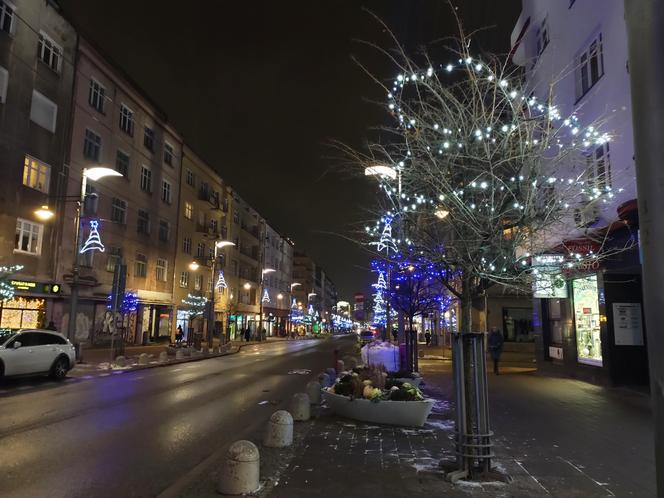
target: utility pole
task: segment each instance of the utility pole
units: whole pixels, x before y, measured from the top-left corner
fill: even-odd
[[[664,28],[664,3],[660,0],[625,0],[625,17],[627,26],[633,122],[640,236],[640,244],[643,256],[642,267],[643,294],[650,375],[650,388],[655,430],[655,459],[658,496],[664,496],[664,362],[660,361],[664,350],[664,337],[659,329],[664,318],[664,294],[661,289],[661,284],[664,280],[664,260],[662,254],[664,243],[664,171],[662,164],[664,145],[661,135],[664,125]]]

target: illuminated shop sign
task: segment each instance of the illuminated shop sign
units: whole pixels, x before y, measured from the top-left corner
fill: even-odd
[[[59,294],[61,290],[60,284],[54,283],[45,283],[23,280],[11,280],[10,283],[16,290],[24,293],[47,294]]]

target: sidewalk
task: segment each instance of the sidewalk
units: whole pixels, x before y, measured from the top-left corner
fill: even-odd
[[[453,459],[453,423],[452,384],[449,362],[422,360],[421,369],[426,381],[425,393],[438,400],[427,424],[422,429],[410,429],[359,423],[324,414],[320,419],[297,426],[297,432],[303,433],[301,447],[293,451],[296,455],[282,474],[266,484],[264,495],[274,498],[343,496],[349,498],[372,496],[421,498],[435,496],[527,497],[538,496],[580,497],[619,496],[655,497],[653,433],[648,397],[628,390],[608,389],[572,380],[542,377],[525,373],[490,376],[490,404],[497,456],[494,463],[499,470],[511,476],[512,482],[460,482],[454,485],[445,481],[438,467],[439,459]]]
[[[504,346],[500,361],[501,366],[513,368],[523,368],[536,369],[537,367],[535,353],[534,343],[512,343],[506,342]],[[417,345],[419,349],[424,355],[424,359],[445,360],[451,360],[452,355],[450,346],[433,346],[435,345],[426,346],[423,342]],[[491,358],[489,353],[487,353],[487,362],[491,365]]]

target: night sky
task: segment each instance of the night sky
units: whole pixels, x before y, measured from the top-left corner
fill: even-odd
[[[280,232],[289,236],[325,268],[337,285],[341,297],[349,299],[356,290],[366,291],[373,277],[368,273],[369,257],[360,246],[343,237],[353,236],[357,223],[366,220],[377,190],[374,184],[340,167],[339,155],[330,144],[334,139],[360,148],[372,128],[387,119],[383,110],[371,102],[384,100],[383,93],[350,57],[356,56],[380,78],[392,78],[395,72],[383,56],[356,41],[363,40],[390,47],[385,31],[362,7],[382,17],[410,52],[458,32],[446,0],[384,0],[232,1],[194,0],[175,2],[163,0],[61,0],[66,14],[76,26],[139,83],[182,133],[186,141]],[[503,54],[509,50],[509,36],[520,9],[520,0],[460,0],[456,2],[467,30],[488,27],[474,41],[485,49]]]

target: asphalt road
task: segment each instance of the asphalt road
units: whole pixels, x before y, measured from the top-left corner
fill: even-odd
[[[247,347],[235,355],[164,367],[142,370],[33,390],[17,390],[0,398],[0,497],[137,497],[156,496],[177,484],[216,451],[240,437],[248,427],[264,423],[275,409],[285,408],[292,393],[304,390],[307,381],[325,368],[333,365],[333,349],[349,347],[352,340],[335,339],[326,341],[289,341]],[[310,369],[312,374],[288,373],[300,369]]]

